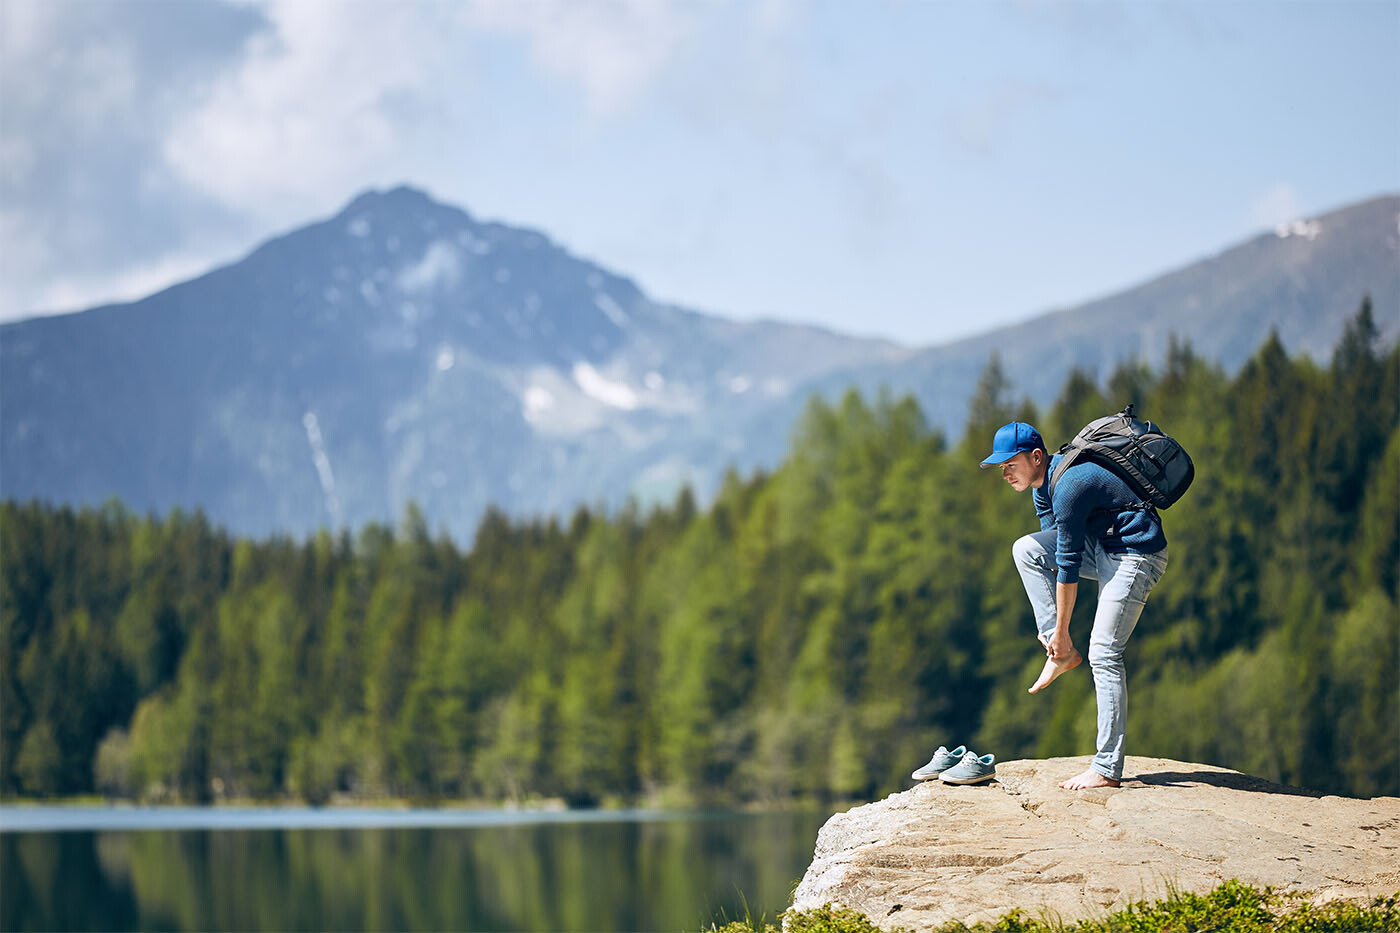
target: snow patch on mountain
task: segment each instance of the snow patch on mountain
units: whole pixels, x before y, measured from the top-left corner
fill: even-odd
[[[585,394],[607,405],[624,410],[635,410],[639,403],[636,392],[629,385],[606,378],[584,360],[574,364],[572,372],[574,381]]]
[[[538,366],[525,370],[506,370],[499,375],[503,383],[510,386],[520,400],[520,414],[539,435],[575,437],[601,427],[617,410],[584,392],[570,375],[553,367]]]
[[[402,291],[409,293],[425,292],[439,287],[450,288],[460,282],[462,271],[458,250],[451,241],[438,239],[429,244],[422,257],[416,262],[405,266],[398,275],[397,284]]]
[[[312,453],[312,458],[324,496],[326,506],[332,522],[332,527],[340,527],[342,523],[339,503],[336,492],[334,476],[319,427],[318,419],[314,411],[309,410],[304,413],[302,421]]]
[[[524,393],[524,414],[527,420],[533,423],[540,421],[549,410],[555,407],[555,397],[548,389],[538,385],[530,385]]]
[[[1279,238],[1287,238],[1291,236],[1299,236],[1310,241],[1314,240],[1319,234],[1321,230],[1321,224],[1315,220],[1299,219],[1286,223],[1279,224],[1274,231]]]
[[[490,243],[484,240],[476,238],[473,234],[468,231],[460,231],[457,236],[457,242],[462,248],[479,256],[483,256],[491,253],[491,247]]]
[[[605,314],[614,325],[621,329],[629,322],[630,318],[610,295],[601,292],[594,295],[594,305]]]

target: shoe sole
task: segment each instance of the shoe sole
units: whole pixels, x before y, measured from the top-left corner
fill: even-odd
[[[975,784],[995,778],[995,772],[989,774],[968,778],[952,778],[942,777],[941,780],[945,783],[961,785]]]
[[[912,779],[920,781],[938,779],[943,772],[935,772],[926,774],[922,774],[916,771],[910,775]]]

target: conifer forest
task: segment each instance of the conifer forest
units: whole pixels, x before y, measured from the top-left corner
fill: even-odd
[[[0,506],[0,786],[6,796],[98,795],[160,801],[404,799],[492,801],[564,800],[572,805],[773,806],[876,797],[901,788],[938,745],[965,745],[1003,760],[1092,753],[1096,705],[1087,665],[1034,697],[1025,693],[1044,661],[1010,545],[1037,525],[1029,494],[1015,494],[995,471],[978,470],[997,426],[1014,418],[1035,423],[1053,450],[1089,421],[1133,403],[1191,451],[1198,474],[1185,499],[1163,514],[1171,560],[1129,644],[1129,752],[1218,765],[1346,796],[1400,795],[1400,350],[1379,346],[1370,304],[1364,303],[1326,363],[1289,355],[1275,336],[1231,375],[1175,342],[1159,369],[1124,363],[1108,374],[1071,373],[1054,399],[1015,399],[995,357],[984,370],[960,437],[930,429],[912,398],[813,399],[793,432],[785,461],[770,473],[729,477],[704,509],[687,490],[663,507],[581,508],[565,519],[486,515],[467,550],[415,507],[397,522],[294,539],[237,540],[193,512],[139,517],[116,503],[84,509],[11,501]],[[1093,584],[1082,587],[1070,635],[1083,648],[1094,610]]]

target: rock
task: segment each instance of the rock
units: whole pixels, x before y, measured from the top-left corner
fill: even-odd
[[[1128,757],[1122,787],[1069,792],[1055,784],[1086,769],[1087,757],[997,763],[998,779],[986,785],[958,786],[932,781],[831,817],[818,834],[814,860],[794,893],[794,908],[807,909],[830,903],[860,910],[882,927],[931,928],[951,920],[988,922],[1017,906],[1034,916],[1067,921],[1101,916],[1136,900],[1163,898],[1171,889],[1204,892],[1231,878],[1324,902],[1340,898],[1363,900],[1400,891],[1400,797],[1356,799],[1320,795],[1216,767],[1156,758]]]

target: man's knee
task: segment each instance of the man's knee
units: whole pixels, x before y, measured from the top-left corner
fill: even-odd
[[[1122,665],[1124,654],[1124,649],[1105,642],[1091,641],[1087,655],[1087,659],[1092,669],[1112,670]]]
[[[1015,540],[1012,546],[1013,559],[1019,565],[1035,565],[1039,563],[1045,552],[1043,548],[1033,535],[1028,534]]]

